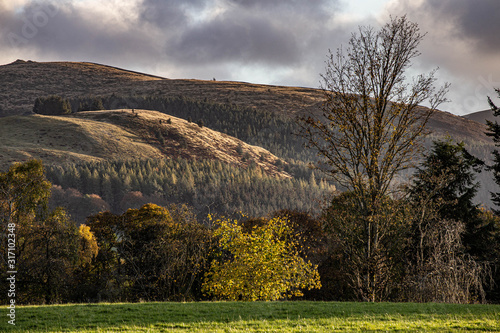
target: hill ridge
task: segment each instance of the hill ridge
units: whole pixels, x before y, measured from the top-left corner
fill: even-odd
[[[107,159],[127,160],[133,158],[175,158],[216,159],[232,165],[246,166],[252,163],[259,166],[268,174],[286,178],[291,177],[285,172],[279,171],[275,164],[280,159],[263,148],[250,145],[238,139],[177,117],[150,110],[135,110],[120,109],[80,112],[75,114],[59,116],[32,115],[28,116],[16,116],[0,118],[0,140],[3,144],[0,148],[0,167],[6,169],[13,161],[22,161],[32,158],[41,158],[48,164],[59,164],[82,161],[97,161]]]

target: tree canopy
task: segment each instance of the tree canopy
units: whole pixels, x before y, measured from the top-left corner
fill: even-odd
[[[321,285],[317,268],[298,255],[297,240],[293,238],[293,230],[285,218],[276,217],[261,225],[255,225],[250,232],[245,233],[236,220],[220,219],[214,222],[219,226],[215,231],[214,235],[219,238],[219,247],[224,251],[219,258],[213,261],[210,271],[206,276],[204,291],[220,299],[253,301],[258,300],[275,300],[303,295],[302,289],[320,288]]]

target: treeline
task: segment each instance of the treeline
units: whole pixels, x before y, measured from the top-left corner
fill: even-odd
[[[454,303],[499,302],[500,275],[497,268],[500,251],[500,220],[490,212],[482,210],[471,203],[475,185],[469,177],[470,160],[460,158],[453,163],[460,168],[459,177],[437,177],[443,168],[435,161],[423,165],[403,196],[396,198],[384,197],[383,210],[370,218],[381,221],[380,237],[371,260],[365,261],[363,217],[356,208],[356,196],[349,192],[336,196],[319,215],[313,216],[305,212],[280,210],[258,218],[239,217],[235,219],[219,218],[199,219],[190,207],[182,204],[170,204],[163,207],[153,204],[146,204],[123,213],[101,212],[90,215],[84,224],[78,226],[62,208],[46,209],[51,185],[45,178],[42,163],[35,161],[14,165],[5,173],[0,173],[0,209],[2,242],[0,250],[2,256],[0,276],[5,281],[8,264],[16,270],[16,302],[26,304],[38,303],[191,300],[226,299],[256,300],[293,298],[302,295],[307,300],[366,300],[367,292],[358,285],[369,271],[377,271],[378,285],[372,285],[379,301],[450,302]],[[463,150],[436,147],[435,153],[458,158]],[[6,235],[13,233],[16,238],[16,249],[9,249]],[[0,292],[7,294],[8,284],[2,284]],[[9,250],[15,261],[7,261]]]
[[[295,178],[279,178],[268,175],[257,166],[250,166],[245,169],[229,165],[216,160],[188,160],[180,159],[159,159],[95,162],[47,167],[47,177],[54,185],[51,203],[51,207],[64,206],[77,221],[83,222],[90,213],[108,209],[114,213],[120,213],[129,208],[138,208],[149,202],[161,205],[186,203],[192,207],[200,218],[206,217],[210,212],[231,215],[237,212],[244,212],[252,216],[262,216],[276,210],[285,208],[319,213],[320,202],[328,195],[334,192],[335,187],[324,180],[315,177],[314,171],[303,164],[285,164],[282,169],[292,174]]]

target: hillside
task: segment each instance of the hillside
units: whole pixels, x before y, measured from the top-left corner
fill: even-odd
[[[109,160],[122,160],[144,158],[180,157],[190,159],[215,159],[231,165],[244,166],[254,163],[271,175],[289,177],[286,173],[278,171],[275,165],[278,158],[263,148],[249,145],[235,138],[178,118],[154,111],[140,110],[111,110],[103,111],[82,112],[65,116],[46,116],[42,115],[16,116],[0,118],[0,168],[5,169],[13,162],[36,158],[42,159],[48,165],[55,164]]]
[[[114,94],[131,96],[136,95],[182,96],[195,97],[200,100],[208,100],[221,103],[233,103],[240,106],[255,108],[272,112],[290,113],[301,109],[319,105],[322,97],[321,91],[316,89],[272,86],[234,82],[204,81],[198,80],[172,80],[98,64],[81,62],[38,62],[18,60],[10,64],[0,66],[0,81],[2,85],[0,92],[0,116],[15,115],[30,113],[37,97],[55,94],[68,98],[91,96],[102,96]]]
[[[56,94],[68,98],[80,98],[92,96],[109,96],[113,95],[132,96],[153,96],[172,97],[185,96],[196,100],[233,105],[292,117],[298,113],[310,111],[317,111],[323,100],[323,95],[320,89],[263,85],[240,82],[229,82],[169,79],[99,64],[80,62],[38,62],[18,60],[13,63],[0,66],[0,80],[3,86],[0,92],[0,116],[30,114],[36,97]],[[484,135],[484,126],[480,125],[482,118],[477,123],[472,116],[459,117],[447,112],[438,111],[431,120],[430,129],[436,136],[445,135],[457,136],[466,141],[479,141],[486,144],[492,143],[490,139]]]
[[[483,124],[486,124],[487,119],[489,121],[495,122],[496,121],[500,121],[500,120],[495,117],[491,109],[487,110],[479,111],[464,115],[463,117],[470,120]]]
[[[4,144],[0,151],[0,166],[5,167],[13,161],[37,156],[49,163],[61,163],[98,160],[174,156],[196,159],[211,158],[238,165],[249,165],[253,161],[272,174],[287,176],[275,163],[277,157],[302,167],[317,158],[313,151],[304,148],[301,139],[296,136],[295,115],[302,113],[319,111],[324,96],[320,89],[263,85],[240,82],[229,82],[169,79],[93,63],[59,62],[44,63],[20,60],[0,67],[0,79],[4,87],[0,92],[0,129]],[[491,139],[485,135],[486,126],[471,117],[460,117],[444,111],[436,111],[428,125],[430,133],[425,146],[430,147],[432,140],[447,138],[464,142],[472,154],[489,162],[494,145]],[[31,114],[36,97],[54,94],[70,99],[75,112],[80,102],[97,97],[102,98],[105,109],[121,109],[108,113],[74,113],[70,116],[46,118],[34,114],[29,117],[1,118],[2,116]],[[498,191],[489,173],[484,172],[477,179],[483,184],[476,201],[491,206],[489,191]],[[137,119],[124,109],[158,110],[159,114],[140,111]],[[194,122],[203,121],[204,127],[180,119],[192,118]],[[169,117],[173,123],[182,124],[182,128],[165,124]],[[218,137],[209,135],[209,128],[219,132]],[[221,133],[231,136],[227,145]],[[310,176],[305,172],[300,170],[303,180]],[[238,147],[249,147],[244,142],[250,144],[248,153]],[[34,124],[35,118],[42,123]]]

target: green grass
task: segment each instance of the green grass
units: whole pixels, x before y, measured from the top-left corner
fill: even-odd
[[[166,303],[104,304],[39,306],[25,306],[16,308],[16,327],[7,324],[6,307],[1,308],[1,316],[0,331],[45,332],[157,332],[161,331],[176,332],[326,332],[381,331],[478,331],[489,332],[500,331],[500,305],[466,305],[395,303],[359,303],[313,302],[256,302],[252,303],[232,302]]]

